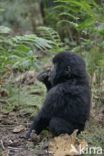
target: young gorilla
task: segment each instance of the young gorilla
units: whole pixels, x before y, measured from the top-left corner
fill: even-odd
[[[53,59],[54,68],[49,72],[49,71],[42,72],[38,77],[39,80],[43,82],[46,86],[48,92],[47,93],[46,100],[45,98],[44,104],[39,113],[35,118],[33,123],[26,137],[29,138],[33,129],[36,132],[34,133],[39,134],[43,129],[48,128],[55,135],[59,135],[63,133],[67,133],[70,134],[76,129],[78,129],[78,133],[80,133],[80,131],[84,130],[85,124],[89,117],[90,107],[90,89],[89,85],[88,76],[86,70],[85,64],[81,57],[75,54],[68,52],[64,52],[56,55]]]

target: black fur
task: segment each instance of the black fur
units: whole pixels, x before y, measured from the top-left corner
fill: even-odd
[[[81,57],[75,54],[68,52],[64,52],[56,55],[53,59],[54,68],[50,72],[46,71],[42,73],[38,76],[38,79],[44,83],[46,85],[48,92],[42,108],[39,113],[35,118],[30,130],[27,135],[27,139],[30,135],[33,129],[34,129],[37,134],[39,134],[42,130],[47,128],[55,135],[60,135],[58,134],[66,133],[70,134],[76,129],[78,129],[78,133],[80,133],[80,131],[84,130],[85,124],[89,117],[90,109],[90,90],[87,72],[86,73],[86,68],[85,63]]]

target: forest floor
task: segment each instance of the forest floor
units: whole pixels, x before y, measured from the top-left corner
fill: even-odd
[[[32,137],[32,139],[31,140],[27,140],[23,138],[26,134],[27,130],[27,122],[29,118],[30,117],[26,117],[25,115],[21,117],[20,116],[19,112],[12,112],[8,113],[2,113],[0,116],[2,117],[1,122],[2,122],[0,126],[0,147],[1,155],[4,156],[38,156],[45,155],[43,156],[50,155],[47,153],[48,141],[48,137],[45,136],[47,135],[41,134],[40,136]],[[13,130],[17,128],[18,129],[17,125],[19,125],[20,129],[16,131],[20,131],[14,133]]]
[[[26,85],[22,84],[20,85],[9,83],[9,85],[6,84],[6,88],[4,85],[3,89],[4,89],[0,94],[1,94],[0,103],[0,156],[51,156],[52,154],[48,152],[48,145],[51,139],[51,135],[46,131],[45,131],[38,136],[33,135],[32,139],[30,140],[25,140],[23,137],[26,133],[30,125],[34,115],[38,112],[41,107],[43,101],[45,96],[45,91],[46,93],[44,86],[40,83],[36,81],[34,84],[30,85]],[[79,137],[85,139],[88,144],[94,146],[104,148],[104,126],[103,124],[96,121],[95,118],[91,118],[90,121],[87,126],[86,129]]]

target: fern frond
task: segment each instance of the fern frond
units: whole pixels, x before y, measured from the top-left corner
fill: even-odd
[[[41,36],[48,40],[54,41],[53,42],[55,46],[60,48],[61,46],[62,48],[63,44],[58,33],[58,31],[57,33],[54,29],[47,27],[38,27],[38,30]]]

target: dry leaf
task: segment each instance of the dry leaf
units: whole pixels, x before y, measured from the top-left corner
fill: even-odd
[[[80,154],[82,154],[84,153],[81,153],[81,149],[83,149],[84,152],[88,146],[88,143],[84,140],[80,140],[79,143],[78,150]]]
[[[13,130],[13,133],[18,133],[22,131],[25,131],[26,128],[22,125],[18,125],[20,126],[16,126]]]
[[[86,148],[87,142],[84,140],[79,141],[76,136],[77,135],[77,131],[73,131],[75,132],[71,135],[70,136],[67,134],[56,137],[50,142],[49,147],[49,151],[55,156],[69,156],[80,155],[80,147],[84,149]]]

